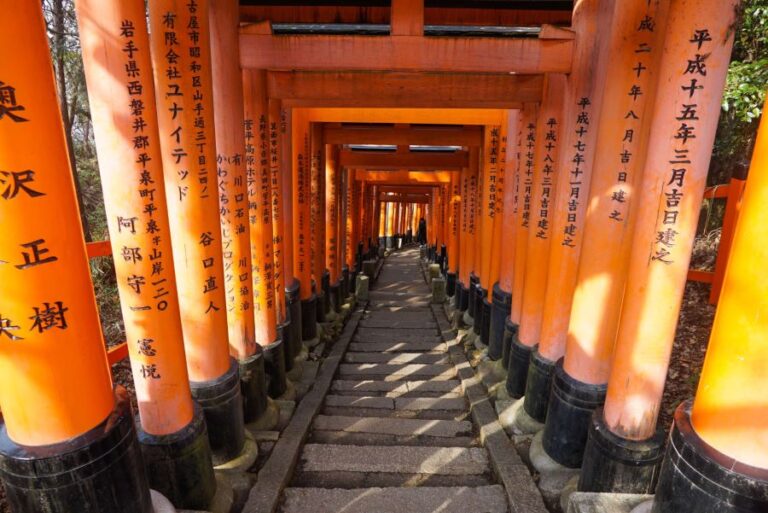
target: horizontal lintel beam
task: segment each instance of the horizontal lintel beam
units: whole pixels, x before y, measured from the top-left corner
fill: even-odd
[[[363,127],[343,127],[325,125],[323,132],[325,144],[346,144],[395,145],[450,146],[477,147],[482,145],[482,127],[448,127],[444,128],[408,127],[379,127],[375,126]]]
[[[449,153],[435,152],[409,152],[405,153],[385,152],[341,150],[339,157],[339,165],[343,167],[362,169],[376,169],[437,170],[452,170],[457,171],[467,167],[469,162],[468,151],[458,151]]]

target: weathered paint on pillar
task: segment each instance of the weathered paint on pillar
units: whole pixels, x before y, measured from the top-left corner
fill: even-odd
[[[86,79],[110,240],[113,249],[115,272],[121,303],[141,425],[144,431],[153,435],[165,435],[178,432],[192,421],[193,408],[185,357],[167,210],[148,36],[145,18],[145,6],[142,0],[123,1],[79,0],[76,6]],[[153,282],[161,282],[165,293],[159,298]],[[123,50],[130,47],[135,48],[131,56]]]
[[[516,219],[515,254],[515,262],[512,295],[512,307],[510,317],[515,324],[520,324],[522,318],[523,296],[527,258],[527,250],[530,228],[534,170],[537,123],[539,107],[535,104],[526,104],[521,112],[520,127],[520,141],[521,145],[518,197],[518,211]]]
[[[294,276],[300,281],[300,300],[308,300],[312,295],[312,271],[310,226],[310,124],[304,113],[295,109],[292,112],[292,180],[293,196],[292,200],[293,216],[292,222],[293,238],[293,262]]]
[[[768,360],[768,283],[765,273],[765,266],[768,261],[768,246],[765,242],[768,235],[768,145],[768,116],[763,115],[761,122],[727,268],[705,361],[692,411],[692,422],[696,433],[717,450],[743,463],[762,469],[768,468],[768,384],[765,378],[765,371]]]
[[[591,190],[584,218],[582,249],[567,336],[564,369],[571,376],[583,383],[602,384],[607,382],[621,307],[638,201],[634,201],[635,191],[640,184],[648,139],[649,118],[658,76],[658,63],[662,48],[668,0],[637,0],[617,6],[612,23],[614,29],[611,36],[609,63],[610,76],[605,85],[603,104],[599,113],[600,125],[597,133]]]
[[[498,238],[500,245],[498,250],[499,256],[498,280],[501,291],[512,294],[514,280],[517,231],[518,202],[520,190],[520,175],[521,153],[522,148],[521,117],[519,110],[509,110],[506,116],[506,124],[504,128],[506,135],[506,147],[504,165],[504,178],[502,200],[502,206],[499,219]]]
[[[534,157],[534,170],[530,209],[530,222],[527,246],[527,251],[519,337],[520,342],[529,347],[537,344],[540,340],[550,247],[553,236],[551,226],[555,199],[556,184],[562,171],[558,166],[563,124],[563,100],[565,84],[565,75],[547,75],[543,101],[538,116]]]
[[[644,200],[639,204],[626,285],[604,415],[610,429],[624,438],[639,440],[647,439],[654,433],[682,299],[720,110],[720,105],[733,42],[733,28],[738,0],[716,1],[673,0],[670,5],[666,35],[659,71],[659,87],[652,113],[648,155],[645,163],[641,188]]]
[[[270,133],[266,92],[266,75],[264,71],[247,69],[242,71],[242,79],[244,96],[245,160],[247,172],[247,186],[251,263],[253,274],[253,292],[256,341],[260,346],[266,346],[277,341],[277,310],[275,297],[278,293],[275,286],[274,269],[272,206],[273,198],[271,189],[272,179],[270,165]]]
[[[0,68],[3,74],[0,86],[0,232],[4,237],[0,249],[0,405],[9,437],[17,444],[35,446],[59,443],[87,432],[106,419],[114,407],[112,386],[90,274],[73,181],[40,4],[36,2],[22,2],[0,19]]]
[[[339,236],[339,226],[341,200],[340,196],[341,174],[338,164],[338,146],[332,145],[326,145],[326,157],[324,174],[325,186],[325,207],[328,217],[326,236],[326,246],[325,265],[329,271],[331,285],[337,283],[339,279],[339,269],[338,262],[341,257],[341,242]]]
[[[274,278],[277,320],[278,324],[286,323],[288,318],[285,293],[286,280],[292,281],[292,263],[287,260],[286,243],[284,197],[285,193],[283,173],[287,174],[282,167],[282,161],[280,109],[279,102],[275,100],[268,100],[269,146],[269,164],[271,181],[270,185],[272,218],[272,246],[274,266]]]
[[[236,0],[218,0],[210,3],[213,101],[215,120],[219,206],[223,252],[224,274],[230,353],[241,361],[255,352],[255,339],[253,311],[253,292],[251,288],[251,253],[248,224],[248,188],[244,158],[245,148],[243,125],[243,102],[242,79],[239,63],[239,44],[238,35],[239,19],[238,4]]]
[[[605,83],[613,77],[606,76],[609,48],[608,41],[610,32],[601,28],[612,26],[611,22],[615,0],[586,0],[577,4],[574,11],[572,27],[576,35],[573,71],[569,74],[566,84],[560,158],[558,163],[561,179],[557,180],[552,226],[552,233],[539,352],[546,359],[555,362],[565,354],[568,325],[578,269],[586,210],[596,149],[596,140]],[[623,1],[621,9],[626,8]]]
[[[214,130],[208,4],[205,0],[182,4],[169,0],[152,0],[149,5],[150,39],[155,82],[159,132],[174,259],[177,283],[189,378],[195,382],[213,381],[227,372],[230,367],[221,233],[219,222],[216,165],[216,144]],[[168,283],[148,277],[147,282],[159,301],[168,290]],[[146,231],[152,233],[156,227],[147,225]]]

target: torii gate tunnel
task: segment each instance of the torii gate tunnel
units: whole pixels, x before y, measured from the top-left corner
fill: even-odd
[[[206,510],[217,489],[214,471],[248,452],[247,424],[274,427],[275,399],[292,399],[295,379],[322,324],[339,316],[365,264],[412,243],[444,274],[451,312],[505,380],[502,394],[518,400],[547,457],[565,469],[581,469],[578,491],[654,494],[652,513],[768,512],[768,198],[768,120],[761,125],[743,197],[729,207],[739,214],[720,288],[718,309],[697,394],[677,408],[672,426],[659,425],[658,419],[728,68],[739,0],[602,0],[499,2],[396,0],[389,2],[254,2],[246,0],[114,0],[74,0],[111,246],[127,342],[107,357],[101,329],[83,236],[40,1],[20,0],[0,20],[0,474],[12,512],[155,512],[149,488],[161,492],[176,508]],[[109,363],[128,354],[138,407],[136,424],[124,389],[113,386]]]

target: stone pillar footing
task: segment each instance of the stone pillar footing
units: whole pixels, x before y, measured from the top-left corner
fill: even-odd
[[[258,445],[254,439],[253,435],[246,431],[245,436],[245,441],[241,453],[231,460],[220,464],[213,468],[218,472],[222,471],[227,472],[245,472],[254,465],[259,455]]]
[[[510,397],[517,399],[524,397],[531,352],[533,348],[525,345],[520,342],[517,331],[515,331],[511,343],[509,363],[507,375],[506,388]]]
[[[127,393],[123,389],[116,397],[116,405],[111,415],[95,428],[74,439],[59,444],[37,447],[20,446],[10,439],[3,424],[0,430],[0,476],[4,483],[7,501],[13,511],[28,513],[42,513],[52,511],[74,511],[86,513],[99,513],[103,511],[152,513],[150,493]]]
[[[604,404],[606,393],[607,385],[594,385],[583,383],[569,376],[563,369],[563,360],[561,357],[556,366],[547,414],[546,424],[543,434],[543,445],[549,456],[559,463],[567,467],[576,468],[581,466],[589,428],[593,411]]]
[[[355,285],[355,294],[356,298],[360,301],[367,301],[368,299],[369,285],[370,279],[367,274],[359,274],[357,277],[357,281]]]
[[[177,507],[183,509],[207,509],[215,495],[216,487],[208,433],[202,409],[196,404],[192,421],[183,429],[170,435],[154,436],[139,429],[139,440],[150,487],[158,491]]]
[[[648,495],[622,494],[585,492],[575,492],[569,496],[566,506],[563,510],[566,513],[649,513],[650,510],[647,505],[652,496]],[[645,505],[646,511],[638,510]]]
[[[279,411],[273,399],[268,397],[267,400],[267,405],[262,415],[245,426],[246,430],[250,432],[261,431],[270,431],[275,429],[279,420]]]
[[[635,441],[622,438],[610,431],[604,420],[602,406],[594,411],[588,434],[588,439],[582,464],[582,470],[578,487],[579,491],[645,494],[654,492],[664,448],[665,433],[659,429],[651,439]]]
[[[239,373],[239,366],[235,358],[230,358],[230,369],[217,379],[204,382],[189,382],[193,398],[202,408],[207,427],[213,464],[215,465],[228,461],[237,456],[241,452],[245,441],[243,405]]]
[[[578,478],[579,472],[579,468],[571,468],[564,466],[552,459],[544,449],[542,442],[543,440],[543,431],[539,431],[533,438],[530,448],[529,453],[530,460],[532,465],[540,475],[538,486],[545,503],[551,511],[556,511],[559,507],[561,494],[571,481]]]
[[[532,418],[541,423],[545,423],[548,408],[551,390],[552,382],[554,375],[556,362],[547,359],[540,354],[538,348],[538,343],[531,354],[530,359],[526,384],[525,399],[525,410]]]
[[[720,452],[698,436],[690,422],[691,400],[680,405],[676,410],[667,448],[658,481],[652,512],[657,513],[699,512],[706,513],[755,513],[768,511],[768,471],[741,463]]]
[[[444,304],[447,298],[446,289],[446,280],[442,277],[434,277],[431,282],[432,288],[432,304]]]
[[[511,293],[506,292],[501,289],[497,281],[493,286],[491,310],[489,321],[489,332],[488,336],[489,358],[496,360],[504,357],[504,340],[505,322],[509,317],[511,310],[511,304],[512,298]],[[505,369],[508,364],[508,348],[507,351],[507,361],[505,362]]]
[[[510,436],[521,435],[532,435],[538,433],[544,428],[544,424],[536,421],[528,415],[523,406],[524,398],[514,400],[496,400],[496,410],[499,417],[499,422],[505,430]]]

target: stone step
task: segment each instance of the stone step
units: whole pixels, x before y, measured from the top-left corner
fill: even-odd
[[[372,328],[360,327],[356,331],[354,341],[375,342],[397,342],[414,341],[435,340],[439,335],[436,328],[425,328],[393,329]]]
[[[443,353],[447,352],[448,347],[438,336],[426,338],[421,341],[399,341],[371,342],[351,342],[348,348],[348,352],[436,352]]]
[[[476,436],[436,437],[421,435],[395,435],[371,433],[359,433],[353,432],[316,430],[311,432],[308,442],[312,443],[361,446],[365,445],[390,446],[450,447],[479,447],[479,440]],[[421,420],[436,420],[434,419],[417,419]],[[413,419],[400,419],[404,421]]]
[[[431,420],[384,418],[367,418],[319,415],[315,420],[313,426],[313,430],[334,431],[341,431],[351,433],[362,433],[381,434],[401,436],[423,436],[448,438],[462,436],[470,436],[472,432],[472,423],[467,421]]]
[[[388,310],[394,308],[404,309],[425,310],[430,308],[431,303],[431,299],[418,299],[416,300],[410,300],[406,302],[401,300],[378,300],[374,303],[369,303],[367,309],[370,311],[375,311]]]
[[[343,363],[339,365],[339,375],[343,377],[348,376],[354,376],[377,377],[386,381],[411,380],[415,378],[444,379],[451,379],[456,377],[456,368],[451,364],[378,364],[376,363],[356,364]]]
[[[383,319],[370,318],[361,320],[359,324],[359,328],[376,328],[386,332],[387,330],[400,329],[417,329],[432,330],[432,334],[437,328],[437,324],[430,315],[430,317],[421,319],[413,320],[397,320],[389,318]]]
[[[505,513],[507,509],[505,493],[500,485],[477,487],[443,487],[397,488],[332,489],[316,488],[287,488],[284,493],[285,501],[282,508],[282,513],[373,513],[464,513],[471,512],[494,513]]]
[[[322,444],[305,444],[301,455],[298,469],[307,472],[331,472],[335,471],[363,473],[425,474],[466,476],[487,474],[490,470],[488,458],[484,449],[478,448],[415,447],[403,446],[384,447],[374,446],[353,446]]]
[[[459,380],[433,381],[416,380],[412,381],[390,381],[368,380],[357,381],[349,380],[336,380],[332,382],[331,391],[338,395],[378,396],[393,397],[400,397],[412,394],[424,394],[424,397],[434,397],[426,394],[439,394],[446,397],[461,397],[463,394]]]
[[[450,363],[450,357],[445,353],[400,353],[364,352],[352,352],[346,354],[344,360],[347,363],[374,363],[397,364],[417,363],[418,364],[443,364]]]
[[[418,411],[429,410],[452,411],[465,411],[468,407],[465,399],[461,397],[457,398],[426,398],[422,397],[404,398],[398,398],[363,396],[359,397],[342,395],[328,395],[325,399],[325,405],[329,407],[360,408],[391,410],[399,410]]]

